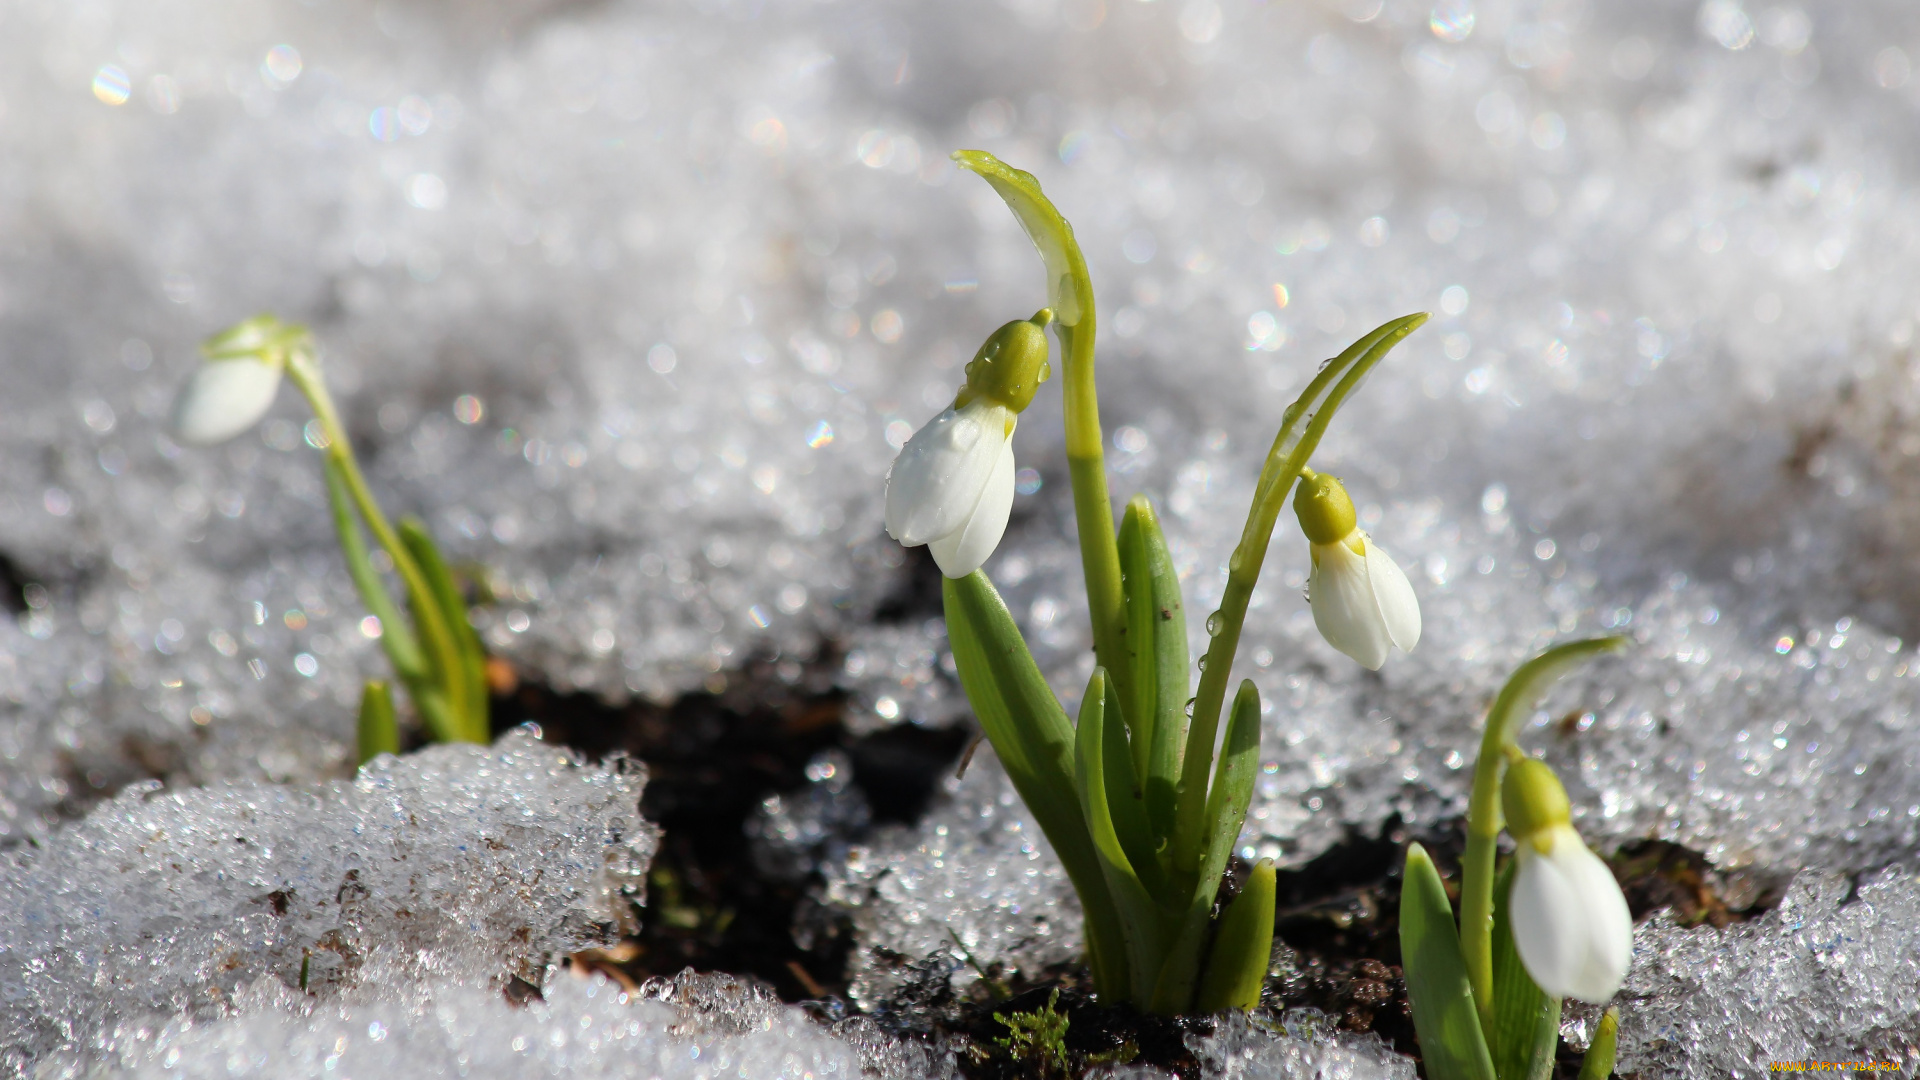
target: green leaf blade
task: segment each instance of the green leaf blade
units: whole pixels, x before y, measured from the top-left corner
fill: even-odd
[[[1129,730],[1136,777],[1146,778],[1155,725],[1158,721],[1157,702],[1156,628],[1151,618],[1153,591],[1149,584],[1148,555],[1141,523],[1142,512],[1146,502],[1144,496],[1134,496],[1125,509],[1117,539],[1122,578],[1127,660],[1131,672],[1130,695],[1124,703],[1124,718]]]
[[[1424,1066],[1429,1080],[1495,1080],[1495,1073],[1474,1002],[1446,890],[1427,852],[1417,843],[1409,846],[1404,870],[1399,916],[1403,968]]]
[[[353,511],[352,499],[343,466],[333,455],[324,455],[323,467],[335,529],[349,573],[367,608],[380,621],[382,646],[398,676],[410,685],[429,677],[428,664],[417,639],[370,560],[370,552]]]
[[[1544,1080],[1552,1075],[1558,1039],[1562,1000],[1550,997],[1535,984],[1521,962],[1513,939],[1509,917],[1509,898],[1515,863],[1510,861],[1496,880],[1494,894],[1493,951],[1493,1023],[1487,1034],[1490,1053],[1500,1080]]]
[[[1135,776],[1127,731],[1122,717],[1117,688],[1108,680],[1105,690],[1104,726],[1102,759],[1104,764],[1106,801],[1116,834],[1130,864],[1149,896],[1160,904],[1166,890],[1165,869],[1160,860],[1142,789]]]
[[[1276,891],[1276,875],[1274,861],[1264,858],[1254,867],[1245,886],[1226,911],[1207,963],[1196,1004],[1196,1012],[1210,1013],[1228,1009],[1251,1009],[1259,1004],[1272,953]]]
[[[1129,992],[1128,966],[1121,922],[1081,807],[1073,765],[1076,734],[1033,661],[1003,601],[984,574],[978,571],[962,579],[942,578],[944,608],[949,640],[960,680],[976,716],[1018,792],[1060,858],[1081,901],[1086,920],[1086,937],[1098,993],[1122,1001]]]
[[[398,754],[400,749],[396,712],[389,684],[379,680],[367,680],[364,685],[357,721],[357,763],[363,765],[380,754]]]
[[[1177,572],[1156,515],[1145,496],[1136,496],[1128,505],[1122,528],[1123,579],[1127,590],[1129,647],[1135,652],[1134,708],[1153,717],[1149,724],[1134,723],[1135,738],[1145,742],[1134,745],[1149,815],[1157,841],[1170,841],[1173,833],[1177,789],[1187,728],[1186,703],[1189,686],[1189,656],[1185,616]]]
[[[1259,766],[1260,700],[1255,684],[1246,679],[1236,695],[1225,739],[1207,800],[1205,844],[1197,864],[1198,873],[1177,934],[1157,983],[1153,1001],[1154,1010],[1168,1014],[1187,1010],[1193,998],[1209,917],[1219,884],[1245,820]]]
[[[468,616],[466,604],[439,549],[423,523],[414,518],[403,518],[398,526],[401,539],[419,567],[429,589],[428,599],[437,609],[452,638],[453,654],[443,674],[450,706],[458,715],[464,740],[483,744],[491,741],[484,650]]]
[[[1108,801],[1113,794],[1107,787],[1110,762],[1126,767],[1123,747],[1112,747],[1106,739],[1124,730],[1106,706],[1110,696],[1104,670],[1096,668],[1083,697],[1076,734],[1075,773],[1082,811],[1110,893],[1118,911],[1128,959],[1130,999],[1138,1004],[1151,998],[1153,978],[1161,966],[1162,932],[1157,906],[1134,869],[1117,832]]]

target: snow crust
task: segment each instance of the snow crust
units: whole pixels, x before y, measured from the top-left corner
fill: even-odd
[[[0,1073],[27,1076],[44,1058],[145,1039],[167,1022],[186,1029],[275,1002],[325,1002],[343,996],[413,1007],[446,989],[466,987],[493,999],[516,977],[537,988],[559,953],[605,940],[642,887],[656,836],[636,810],[645,772],[630,764],[584,766],[572,755],[516,733],[492,748],[446,745],[372,763],[354,780],[307,787],[237,782],[173,794],[132,788],[39,846],[15,848],[0,866]]]
[[[1724,932],[1680,929],[1664,918],[1641,928],[1636,945],[1636,965],[1625,990],[1618,1071],[1665,1077],[1762,1077],[1774,1062],[1874,1062],[1906,1071],[1920,1064],[1920,1048],[1913,1034],[1920,1025],[1920,992],[1912,975],[1920,958],[1920,879],[1908,865],[1898,865],[1858,877],[1809,871],[1795,880],[1779,908],[1757,921]]]

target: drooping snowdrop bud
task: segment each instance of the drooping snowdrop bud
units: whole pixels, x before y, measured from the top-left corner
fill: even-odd
[[[1301,526],[1311,545],[1309,598],[1317,629],[1326,641],[1370,670],[1379,670],[1394,646],[1411,653],[1421,634],[1421,614],[1408,579],[1393,560],[1358,527],[1354,506],[1339,481],[1330,475],[1306,472],[1292,502]]]
[[[305,340],[305,328],[286,324],[272,316],[260,316],[242,322],[208,339],[202,346],[203,361],[176,400],[172,425],[177,438],[188,445],[213,445],[230,439],[256,424],[272,406],[291,350]]]
[[[1523,757],[1509,767],[1502,791],[1508,829],[1517,841],[1517,862],[1509,903],[1512,933],[1521,961],[1537,985],[1550,996],[1574,998],[1602,1005],[1617,992],[1628,970],[1632,949],[1632,922],[1627,903],[1610,869],[1586,847],[1571,825],[1567,793],[1549,766]]]
[[[1053,314],[1044,309],[1029,320],[1012,321],[993,333],[966,368],[967,381],[951,405],[912,436],[890,467],[887,484],[886,523],[888,534],[907,547],[927,545],[944,575],[962,578],[982,565],[997,546],[1007,525],[1015,492],[1015,466],[1010,442],[1018,413],[1025,409],[1048,374],[1045,328]]]

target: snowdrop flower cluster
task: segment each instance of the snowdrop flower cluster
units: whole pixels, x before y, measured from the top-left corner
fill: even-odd
[[[967,367],[967,381],[954,403],[909,439],[888,473],[886,530],[905,546],[928,546],[941,571],[945,620],[956,672],[1009,777],[1062,861],[1084,911],[1087,960],[1099,999],[1165,1015],[1250,1008],[1260,1001],[1273,941],[1277,875],[1271,859],[1252,867],[1235,897],[1220,896],[1260,766],[1261,696],[1251,679],[1229,692],[1228,681],[1246,612],[1278,518],[1295,483],[1304,485],[1296,506],[1315,552],[1314,611],[1323,633],[1336,647],[1376,670],[1394,646],[1411,650],[1419,636],[1419,606],[1403,573],[1356,528],[1352,504],[1337,482],[1306,467],[1340,406],[1395,346],[1427,320],[1421,313],[1383,323],[1321,368],[1279,422],[1217,610],[1205,618],[1208,646],[1197,666],[1191,660],[1179,575],[1147,495],[1129,497],[1117,525],[1109,492],[1094,376],[1094,293],[1073,231],[1033,178],[980,151],[961,151],[954,158],[993,187],[1026,231],[1047,269],[1048,305],[1035,316],[1000,327]],[[1006,528],[1014,490],[1013,431],[1048,372],[1047,328],[1060,340],[1065,445],[1096,663],[1073,722],[1036,666],[1016,622],[983,567]]]

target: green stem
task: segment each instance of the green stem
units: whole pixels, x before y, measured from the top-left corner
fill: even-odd
[[[1585,1056],[1577,1080],[1605,1080],[1612,1075],[1617,1049],[1617,1035],[1619,1012],[1617,1007],[1609,1007],[1602,1013],[1595,1035]]]
[[[985,151],[960,150],[951,155],[958,165],[981,176],[1004,199],[1041,256],[1047,276],[1049,302],[1063,354],[1066,445],[1097,663],[1107,669],[1123,702],[1133,702],[1130,669],[1125,651],[1123,594],[1113,509],[1108,491],[1094,374],[1095,315],[1094,296],[1086,263],[1071,226],[1044,194],[1033,175],[1010,167]]]
[[[447,710],[457,719],[452,730],[471,733],[471,725],[463,721],[474,711],[466,681],[462,678],[462,657],[450,627],[425,576],[378,505],[353,454],[347,434],[309,347],[297,346],[290,349],[286,364],[287,375],[307,399],[327,441],[324,451],[335,462],[362,519],[391,559],[408,593],[410,607],[446,699]]]
[[[1427,315],[1419,312],[1382,325],[1357,342],[1322,370],[1286,413],[1259,480],[1247,524],[1229,562],[1229,576],[1219,609],[1206,620],[1209,637],[1189,729],[1178,790],[1173,853],[1182,870],[1197,870],[1206,807],[1208,775],[1226,689],[1250,597],[1258,579],[1275,524],[1290,489],[1342,403],[1392,347],[1426,321]],[[1297,425],[1306,420],[1304,433]]]
[[[1071,282],[1078,299],[1076,323],[1058,319],[1053,326],[1061,342],[1064,362],[1063,395],[1066,450],[1097,662],[1109,672],[1126,702],[1131,680],[1124,638],[1125,620],[1122,579],[1112,504],[1104,464],[1104,447],[1095,377],[1094,347],[1096,332],[1094,299],[1077,244],[1069,249],[1069,259],[1076,269]]]

